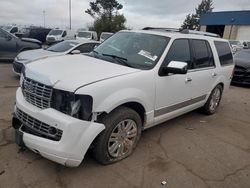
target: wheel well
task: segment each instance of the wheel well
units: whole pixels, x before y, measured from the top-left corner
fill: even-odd
[[[145,110],[144,108],[140,103],[136,102],[129,102],[122,104],[118,106],[114,109],[112,111],[116,109],[116,108],[123,107],[121,106],[127,107],[132,109],[138,113],[141,119],[143,124],[144,124],[145,116]],[[100,114],[98,118],[99,119],[98,121],[104,117],[104,116],[109,115],[105,112],[104,112]]]
[[[224,84],[222,82],[217,85],[221,85],[223,91],[224,89]]]
[[[144,123],[145,117],[145,110],[144,108],[140,103],[136,102],[129,102],[124,104],[120,105],[123,106],[124,106],[132,109],[138,113],[141,118],[142,122],[143,123]]]

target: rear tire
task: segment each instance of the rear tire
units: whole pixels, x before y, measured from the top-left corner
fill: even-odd
[[[206,103],[205,104],[201,109],[204,114],[211,115],[215,113],[220,103],[222,95],[223,89],[221,85],[217,85],[212,91]]]
[[[129,108],[125,107],[119,107],[113,111],[109,114],[101,118],[100,122],[104,124],[106,128],[97,138],[94,144],[93,153],[96,160],[100,163],[105,165],[117,162],[127,157],[132,153],[136,146],[140,138],[141,134],[142,126],[142,122],[140,117],[137,112]]]

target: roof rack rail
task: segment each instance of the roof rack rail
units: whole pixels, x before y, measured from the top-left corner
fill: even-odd
[[[183,34],[193,34],[207,36],[219,38],[222,38],[217,34],[212,33],[208,32],[205,32],[193,30],[186,29],[176,28],[168,28],[152,27],[146,27],[141,30],[156,30],[160,31],[175,32],[179,32]]]
[[[178,28],[168,28],[154,27],[146,27],[141,30],[157,30],[162,31],[175,32],[179,32],[182,30]]]
[[[193,34],[207,36],[221,38],[220,35],[213,33],[200,31],[185,29],[184,29],[180,31],[180,33],[187,34]]]

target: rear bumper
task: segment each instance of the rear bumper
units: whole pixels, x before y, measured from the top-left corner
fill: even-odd
[[[74,167],[79,165],[83,159],[86,152],[93,141],[98,134],[105,128],[103,124],[87,121],[83,121],[72,117],[55,110],[51,108],[45,109],[41,109],[34,106],[26,101],[23,96],[20,87],[16,94],[16,99],[15,114],[17,111],[17,109],[25,113],[30,117],[36,120],[44,123],[52,127],[58,128],[63,131],[60,141],[56,141],[33,134],[29,133],[22,129],[22,125],[18,126],[16,121],[13,121],[13,127],[17,129],[23,133],[23,141],[24,145],[30,149],[46,158],[63,165],[68,166]],[[28,122],[21,122],[24,124],[28,124],[31,122],[27,121]]]

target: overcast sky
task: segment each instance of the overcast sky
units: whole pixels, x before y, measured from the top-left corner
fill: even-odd
[[[124,7],[121,13],[123,13],[127,19],[126,26],[134,29],[138,29],[147,26],[170,27],[179,27],[185,18],[186,14],[194,12],[195,7],[202,1],[200,0],[124,0],[118,0]],[[69,12],[68,8],[69,0],[0,0],[0,25],[13,24],[32,25],[43,25],[43,10],[45,10],[46,26],[53,27],[65,27],[69,25]],[[85,28],[94,20],[84,12],[89,6],[90,0],[72,0],[72,28]],[[250,0],[214,0],[214,11],[241,10],[250,10]]]

